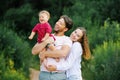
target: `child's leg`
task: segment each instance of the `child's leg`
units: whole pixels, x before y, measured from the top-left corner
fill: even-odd
[[[43,61],[45,61],[40,59],[40,63],[41,65]],[[46,49],[45,47],[42,51],[42,52],[46,51]],[[42,53],[39,53],[39,58],[40,58],[40,54]]]
[[[52,51],[56,50],[54,43],[50,43],[46,46]],[[59,58],[53,58],[57,61],[55,62],[59,62]]]
[[[46,48],[48,48],[52,51],[56,49],[54,44],[55,40],[53,37],[49,37],[48,41],[49,41],[46,46]]]
[[[39,54],[46,46],[47,45],[43,42],[39,43],[36,43],[32,49],[32,53],[35,54]]]

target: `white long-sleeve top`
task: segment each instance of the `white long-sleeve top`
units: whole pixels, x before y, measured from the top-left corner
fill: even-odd
[[[78,42],[74,42],[72,46],[71,50],[65,61],[59,65],[55,65],[57,66],[57,70],[68,70],[66,71],[67,77],[75,75],[78,76],[82,77],[81,74],[81,61],[82,57],[81,59],[82,54],[83,50],[82,52],[82,47],[80,43]]]

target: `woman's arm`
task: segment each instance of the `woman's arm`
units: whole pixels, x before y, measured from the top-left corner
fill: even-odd
[[[75,42],[72,47],[71,50],[70,54],[69,55],[66,59],[65,62],[64,62],[59,65],[48,65],[47,68],[49,71],[62,70],[66,70],[70,68],[70,66],[71,68],[77,58],[81,56],[82,54],[82,48],[80,44],[81,43]]]

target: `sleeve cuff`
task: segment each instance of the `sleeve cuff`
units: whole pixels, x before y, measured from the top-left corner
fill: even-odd
[[[56,69],[59,70],[61,70],[61,66],[60,65],[56,65]]]

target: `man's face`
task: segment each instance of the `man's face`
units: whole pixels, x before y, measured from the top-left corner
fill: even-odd
[[[60,18],[56,23],[54,29],[55,32],[63,32],[64,31],[66,27],[65,22],[63,18]]]

